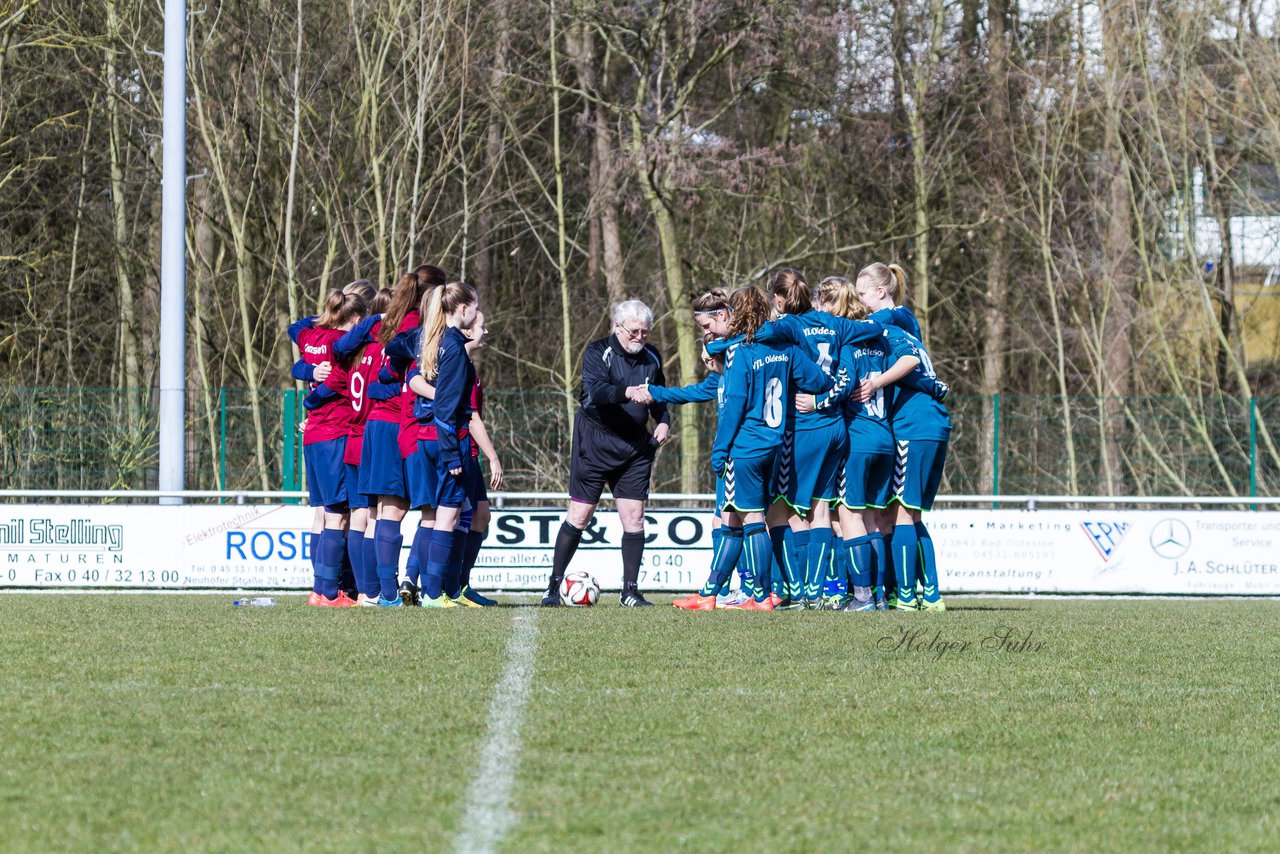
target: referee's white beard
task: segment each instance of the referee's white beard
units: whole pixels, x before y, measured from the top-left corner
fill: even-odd
[[[639,353],[644,347],[646,343],[642,340],[635,340],[628,338],[622,342],[625,350],[629,353],[634,354]]]

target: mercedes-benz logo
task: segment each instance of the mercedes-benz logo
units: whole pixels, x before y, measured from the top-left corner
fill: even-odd
[[[1191,542],[1191,535],[1188,526],[1176,517],[1160,521],[1154,526],[1150,538],[1150,544],[1154,552],[1159,556],[1166,559],[1177,559],[1184,555],[1189,549]]]

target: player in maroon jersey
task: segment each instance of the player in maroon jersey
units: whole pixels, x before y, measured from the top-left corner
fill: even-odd
[[[355,413],[350,406],[329,405],[309,411],[303,441],[311,505],[323,509],[323,527],[313,553],[315,578],[309,604],[317,606],[348,606],[356,603],[338,589],[349,509],[344,458],[348,437]],[[361,295],[334,290],[326,298],[324,309],[313,327],[299,329],[295,338],[304,360],[313,366],[328,362],[335,365],[324,382],[344,389],[349,383],[348,370],[338,364],[333,352],[334,345],[343,334],[354,326],[366,307]]]

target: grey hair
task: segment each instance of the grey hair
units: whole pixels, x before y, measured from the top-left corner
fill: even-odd
[[[612,322],[616,325],[622,325],[628,320],[638,320],[651,327],[653,322],[653,313],[647,305],[638,299],[630,299],[622,301],[615,305],[612,311]]]

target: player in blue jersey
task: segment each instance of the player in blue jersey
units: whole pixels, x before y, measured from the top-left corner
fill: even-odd
[[[834,554],[830,506],[838,500],[838,475],[848,442],[841,409],[835,407],[792,414],[778,461],[775,502],[767,515],[775,558],[783,567],[790,583],[775,603],[779,607],[818,607],[822,593],[822,584]],[[815,311],[810,290],[801,272],[789,268],[778,271],[772,278],[768,289],[778,316],[774,327],[797,345],[818,367],[832,377],[840,360],[842,339],[828,313]]]
[[[880,389],[869,401],[859,403],[833,395],[815,399],[813,403],[818,409],[836,407],[842,409],[848,438],[847,451],[840,480],[839,525],[842,539],[841,550],[848,575],[846,589],[851,597],[841,608],[861,611],[884,607],[883,581],[878,574],[883,571],[884,561],[875,558],[884,551],[883,535],[878,530],[877,509],[887,507],[891,495],[894,449],[892,433],[888,418],[886,396],[893,394],[891,389]],[[883,373],[889,366],[888,344],[884,336],[844,348],[841,365],[854,384]],[[823,310],[850,320],[864,320],[868,310],[858,302],[852,283],[845,277],[827,277],[817,288],[817,302]],[[798,409],[805,403],[797,401]]]
[[[922,341],[921,326],[909,306],[897,304],[905,297],[906,285],[906,273],[899,265],[875,262],[860,270],[855,283],[855,289],[859,300],[870,312],[868,319],[889,326],[895,326]]]
[[[862,380],[853,396],[857,402],[868,402],[883,388],[898,384],[888,411],[895,441],[893,531],[890,551],[897,582],[896,610],[946,610],[938,587],[936,553],[928,531],[922,520],[922,511],[930,509],[940,484],[951,427],[949,415],[939,397],[909,386],[904,380],[934,380],[937,376],[925,346],[917,337],[905,331],[891,339],[893,364],[878,376]],[[865,274],[878,265],[871,265],[859,275],[858,296],[866,307],[889,288]],[[893,265],[881,265],[896,282],[898,293],[906,280],[900,269],[893,273]],[[916,595],[917,575],[923,590],[918,602]],[[875,284],[868,299],[865,280]]]
[[[476,380],[476,371],[467,352],[465,331],[473,326],[480,306],[475,288],[464,282],[456,281],[432,290],[422,328],[418,365],[421,376],[434,386],[434,400],[429,403],[420,398],[414,409],[421,423],[429,417],[435,429],[435,441],[419,440],[419,452],[434,475],[435,491],[429,502],[436,510],[425,559],[422,607],[458,607],[444,591],[455,595],[460,586],[465,538],[455,532],[464,506],[478,496],[468,494],[478,479],[473,475],[469,432],[471,391]]]
[[[906,296],[906,273],[899,265],[874,262],[860,270],[855,282],[855,289],[860,302],[870,311],[869,319],[900,329],[918,339],[924,340],[918,320],[906,304],[898,305]],[[886,596],[891,607],[896,601],[896,580],[892,565],[892,550],[885,552],[885,559],[888,570],[886,574]],[[886,509],[879,514],[879,526],[882,531],[891,532],[896,522],[893,509]]]
[[[764,343],[755,338],[769,316],[769,303],[760,289],[748,286],[735,291],[731,298],[732,317],[729,332],[737,342],[726,351],[724,377],[720,392],[723,401],[711,458],[712,471],[724,478],[723,533],[721,547],[712,564],[716,577],[711,597],[723,591],[739,558],[745,559],[755,584],[752,599],[741,607],[751,610],[774,610],[768,578],[772,551],[763,516],[772,502],[775,467],[796,391],[822,392],[830,389],[834,380],[796,346]]]

